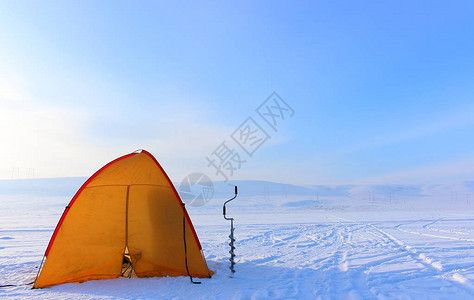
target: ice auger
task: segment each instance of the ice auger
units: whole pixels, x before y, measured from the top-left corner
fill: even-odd
[[[232,272],[230,276],[232,277],[235,272],[234,266],[235,264],[234,258],[235,256],[234,251],[235,247],[234,244],[235,240],[234,235],[234,228],[233,223],[234,219],[226,217],[226,204],[236,198],[238,193],[237,186],[235,186],[235,193],[234,197],[233,197],[225,202],[224,201],[223,208],[223,213],[224,219],[232,221],[231,222],[231,227],[230,236],[229,234],[230,241],[229,245],[231,249],[230,250],[229,252],[231,256],[230,257],[229,262],[230,260],[230,266],[229,268]]]

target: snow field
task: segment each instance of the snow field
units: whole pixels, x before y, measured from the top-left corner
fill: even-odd
[[[282,219],[280,224],[260,224],[273,218],[272,214],[252,215],[236,215],[236,234],[237,272],[234,278],[229,277],[228,246],[226,242],[230,227],[215,216],[195,216],[197,228],[209,266],[217,273],[210,279],[203,279],[201,285],[192,285],[187,277],[173,278],[121,279],[61,285],[42,290],[31,290],[27,287],[0,288],[0,298],[15,299],[26,297],[41,299],[152,299],[160,298],[173,299],[195,298],[200,299],[369,299],[391,299],[396,298],[419,299],[468,299],[474,296],[473,282],[474,278],[474,220],[466,215],[426,217],[410,220],[380,220],[380,216],[359,213],[354,215],[342,212],[307,212],[301,215],[302,222],[294,224],[292,218]],[[28,283],[34,276],[52,230],[32,229],[0,230],[1,284]],[[246,222],[258,217],[260,223]],[[205,219],[210,220],[211,225],[205,225]],[[308,219],[314,219],[314,223],[308,223]]]
[[[203,207],[188,207],[210,268],[217,273],[210,279],[202,279],[202,285],[192,285],[187,277],[169,278],[140,278],[93,281],[80,284],[66,284],[34,291],[28,286],[0,288],[0,299],[236,299],[474,299],[474,220],[471,209],[456,210],[438,209],[405,209],[390,210],[385,207],[372,207],[368,210],[338,209],[309,201],[297,195],[278,198],[275,206],[271,197],[262,204],[258,198],[240,198],[228,205],[227,215],[235,218],[236,254],[236,272],[234,278],[229,277],[229,223],[222,218],[222,208],[217,200]],[[0,195],[0,285],[29,283],[33,280],[54,228],[70,197],[65,195],[36,195],[33,190],[29,195]],[[357,206],[356,200],[347,206]]]

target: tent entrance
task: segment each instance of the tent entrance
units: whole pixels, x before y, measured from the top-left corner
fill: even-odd
[[[128,247],[126,247],[124,253],[124,255],[122,261],[121,276],[119,277],[131,278],[135,278],[137,277],[135,272],[134,269]]]

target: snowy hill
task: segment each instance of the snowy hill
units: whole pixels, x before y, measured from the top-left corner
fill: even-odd
[[[4,180],[0,180],[0,195],[23,195],[46,196],[73,196],[74,194],[87,179],[82,177],[66,177],[62,178],[49,178],[27,179]]]
[[[214,182],[214,196],[208,204],[201,207],[196,207],[191,209],[210,210],[221,205],[224,200],[233,196],[233,185],[237,185],[239,189],[238,199],[231,204],[246,211],[251,211],[255,209],[271,209],[298,208],[352,210],[364,210],[421,208],[425,209],[436,208],[447,208],[456,209],[474,207],[474,181],[447,184],[425,185],[358,185],[324,186],[320,185],[306,186],[260,181],[243,180],[227,183],[222,181]],[[70,199],[88,178],[82,177],[26,179],[18,180],[0,180],[0,197],[14,196],[49,197]],[[174,183],[175,187],[179,192],[179,183]]]

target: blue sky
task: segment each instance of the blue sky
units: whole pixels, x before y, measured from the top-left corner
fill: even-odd
[[[239,152],[229,135],[249,116],[259,120],[255,110],[274,90],[295,110],[294,116],[280,123],[277,133],[264,126],[272,138],[250,157],[240,156],[247,160],[231,179],[250,179],[305,184],[391,183],[436,183],[474,179],[474,6],[471,1],[363,1],[317,1],[294,3],[276,1],[242,2],[159,3],[150,1],[0,1],[0,123],[2,142],[0,153],[0,178],[87,176],[112,159],[140,148],[146,149],[154,154],[174,181],[180,181],[187,173],[200,172],[216,175],[205,159],[224,141]]]

